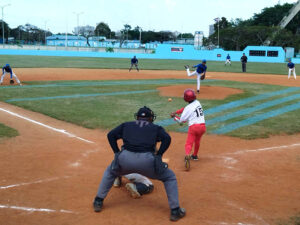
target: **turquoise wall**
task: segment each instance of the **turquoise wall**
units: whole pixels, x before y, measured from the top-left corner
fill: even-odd
[[[195,50],[193,45],[158,44],[154,54],[138,53],[120,53],[98,52],[65,51],[45,50],[34,50],[0,49],[0,55],[27,55],[50,56],[59,56],[82,57],[97,57],[120,58],[131,58],[135,55],[141,59],[145,58],[150,59],[177,59],[196,60],[200,60],[205,59],[211,61],[225,61],[227,54],[230,54],[232,61],[239,61],[244,52],[248,58],[248,62],[258,62],[281,63],[285,63],[285,53],[282,47],[253,46],[249,46],[242,51],[226,51],[222,49],[206,50]],[[256,56],[249,56],[250,50],[278,51],[278,57]],[[173,47],[179,47],[183,50],[179,52],[170,51]],[[292,59],[296,63],[300,63],[300,59]]]

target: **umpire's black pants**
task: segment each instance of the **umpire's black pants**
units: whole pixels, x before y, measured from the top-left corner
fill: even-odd
[[[125,150],[123,150],[118,157],[119,167],[120,165],[120,171],[116,172],[111,169],[111,166],[108,166],[104,173],[103,177],[98,190],[97,196],[104,199],[107,195],[112,186],[114,181],[116,177],[132,173],[138,173],[143,175],[152,179],[156,179],[162,181],[164,184],[168,199],[169,207],[172,209],[179,207],[178,192],[177,182],[176,177],[173,171],[169,169],[166,169],[159,175],[155,173],[154,164],[154,154],[149,152],[145,153],[136,153]]]

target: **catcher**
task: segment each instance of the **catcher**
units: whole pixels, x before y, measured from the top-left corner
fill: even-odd
[[[184,66],[187,72],[187,74],[189,77],[192,76],[197,75],[197,93],[201,92],[200,91],[200,80],[204,80],[205,79],[206,69],[207,71],[206,61],[207,60],[203,59],[201,64],[199,64],[192,67],[194,68],[198,68],[193,72],[191,73],[188,65]]]
[[[132,198],[140,198],[142,195],[150,193],[153,191],[154,187],[153,183],[146,177],[141,175],[137,173],[132,173],[122,176],[124,177],[130,181],[130,182],[125,185],[126,188],[129,192]],[[122,177],[117,177],[114,182],[113,186],[117,188],[121,187],[122,183]]]
[[[15,79],[20,86],[22,86],[22,85],[17,76],[13,73],[12,69],[9,64],[6,64],[2,69],[3,74],[2,74],[0,82],[0,85],[2,85],[3,81],[3,79],[7,73],[10,73],[10,84],[13,85],[14,83],[13,77],[14,79],[15,77]]]
[[[190,103],[185,107],[176,111],[171,113],[170,116],[180,123],[188,121],[189,128],[188,130],[188,134],[185,146],[185,158],[184,158],[186,170],[190,170],[190,159],[195,160],[199,160],[198,156],[198,152],[200,147],[200,143],[202,135],[206,132],[205,120],[202,106],[198,100],[196,100],[196,95],[194,91],[190,89],[184,90],[184,101]],[[192,155],[191,154],[192,149],[194,144],[194,151]],[[182,114],[180,118],[175,115]]]

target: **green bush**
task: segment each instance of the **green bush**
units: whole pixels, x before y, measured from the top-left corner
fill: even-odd
[[[107,47],[106,50],[106,52],[114,52],[114,49],[111,47]]]

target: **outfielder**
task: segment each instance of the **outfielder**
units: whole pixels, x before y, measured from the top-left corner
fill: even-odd
[[[228,63],[231,67],[231,58],[229,54],[228,54],[226,58],[225,65],[225,67]]]
[[[137,71],[139,71],[138,64],[138,60],[135,55],[131,60],[131,67],[129,69],[129,73],[132,69],[134,65],[135,66]]]
[[[198,68],[193,72],[191,73],[188,65],[184,66],[187,71],[187,75],[190,77],[191,76],[197,75],[197,93],[201,92],[200,91],[200,81],[201,83],[200,79],[203,80],[205,79],[206,69],[207,71],[206,61],[207,60],[203,59],[201,64],[199,64],[192,67],[194,68]]]
[[[140,198],[142,195],[150,193],[153,191],[154,187],[153,183],[146,177],[137,173],[132,173],[130,174],[122,176],[124,177],[130,181],[130,182],[125,185],[126,188],[129,192],[132,198]],[[121,187],[122,183],[122,177],[117,177],[114,182],[113,186],[116,187]]]
[[[15,79],[20,86],[22,86],[22,85],[17,76],[13,73],[12,69],[9,64],[6,64],[2,69],[2,73],[3,73],[1,77],[0,84],[1,86],[3,82],[3,79],[7,73],[10,73],[10,84],[13,84],[14,83],[13,78],[15,78]]]
[[[196,95],[194,91],[190,89],[184,90],[184,101],[190,103],[185,107],[174,112],[169,115],[180,123],[188,121],[189,128],[188,130],[188,134],[185,146],[185,166],[188,171],[190,168],[190,159],[198,160],[198,152],[200,147],[200,143],[202,136],[206,131],[205,120],[202,106],[198,100],[196,100]],[[194,144],[194,151],[192,155],[191,154],[192,148]],[[175,115],[182,114],[180,118]]]
[[[152,110],[146,107],[144,107],[139,109],[135,115],[136,121],[126,122],[115,128],[108,133],[108,141],[115,154],[115,158],[111,164],[105,171],[93,204],[95,212],[100,212],[103,206],[103,202],[108,193],[111,188],[116,177],[132,173],[138,173],[153,179],[157,179],[163,182],[165,187],[171,212],[170,219],[172,221],[176,221],[185,216],[185,209],[180,208],[178,197],[178,190],[176,177],[173,171],[168,168],[167,164],[162,162],[162,156],[169,147],[171,139],[164,129],[160,126],[153,124],[156,116]],[[117,142],[118,139],[123,139],[123,145],[120,151]],[[160,148],[155,155],[155,149],[157,142],[161,142]]]
[[[296,79],[295,64],[291,62],[291,60],[290,58],[288,65],[287,63],[288,71],[288,79],[289,79],[292,72],[293,72],[294,79]]]

